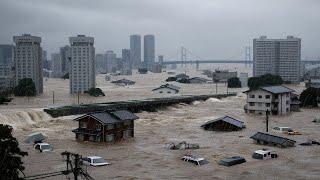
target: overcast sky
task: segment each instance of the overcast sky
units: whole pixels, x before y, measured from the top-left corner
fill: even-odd
[[[320,0],[0,0],[0,44],[12,44],[12,36],[27,33],[42,37],[42,47],[50,53],[57,51],[59,47],[68,44],[68,37],[79,34],[94,36],[96,52],[101,53],[111,49],[120,54],[122,48],[129,48],[129,34],[154,34],[156,38],[156,55],[162,54],[169,59],[178,58],[178,48],[183,46],[189,49],[194,55],[204,59],[243,59],[245,46],[252,46],[252,39],[266,34],[269,38],[281,38],[292,35],[302,38],[302,58],[320,56]]]

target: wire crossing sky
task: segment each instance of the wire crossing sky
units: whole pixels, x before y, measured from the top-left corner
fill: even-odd
[[[67,37],[82,34],[95,37],[96,53],[102,53],[108,50],[113,50],[120,55],[121,49],[129,47],[129,34],[154,34],[156,39],[156,55],[162,54],[168,59],[177,58],[177,50],[182,46],[186,47],[195,55],[208,59],[243,59],[245,55],[245,46],[252,46],[252,39],[264,35],[273,38],[286,38],[287,34],[302,38],[302,58],[320,56],[320,0],[314,0],[160,0],[50,0],[0,0],[0,22],[1,26],[0,44],[12,44],[12,36],[24,33],[28,33],[42,37],[42,46],[50,53],[57,52],[58,48],[69,43]]]

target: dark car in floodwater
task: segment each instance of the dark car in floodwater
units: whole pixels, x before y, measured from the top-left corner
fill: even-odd
[[[245,158],[239,156],[235,156],[233,157],[221,159],[218,163],[220,165],[227,166],[231,166],[244,163],[246,162]]]

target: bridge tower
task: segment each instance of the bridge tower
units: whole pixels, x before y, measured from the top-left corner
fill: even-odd
[[[185,68],[187,65],[186,60],[187,62],[187,49],[186,48],[182,46],[181,49],[181,64],[182,68],[184,64]]]
[[[249,64],[251,60],[251,47],[250,46],[246,46],[245,49],[245,66],[246,68]]]

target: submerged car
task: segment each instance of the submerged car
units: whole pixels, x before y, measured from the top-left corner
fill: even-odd
[[[92,166],[99,166],[110,165],[110,163],[109,163],[104,159],[102,157],[96,156],[90,156],[82,158],[83,162]]]
[[[208,161],[203,158],[201,158],[191,155],[186,155],[182,157],[181,160],[189,162],[199,166],[204,165],[209,163]]]
[[[259,150],[255,151],[252,155],[252,158],[257,159],[266,160],[264,159],[277,158],[278,156],[278,154],[274,151],[266,149],[261,149],[263,150]]]
[[[246,162],[245,158],[238,156],[233,156],[233,157],[221,159],[218,163],[220,165],[227,166],[231,166],[244,163]]]
[[[40,151],[41,152],[48,152],[53,150],[52,146],[50,144],[46,143],[37,143],[33,145],[35,146],[34,147],[35,149]]]

